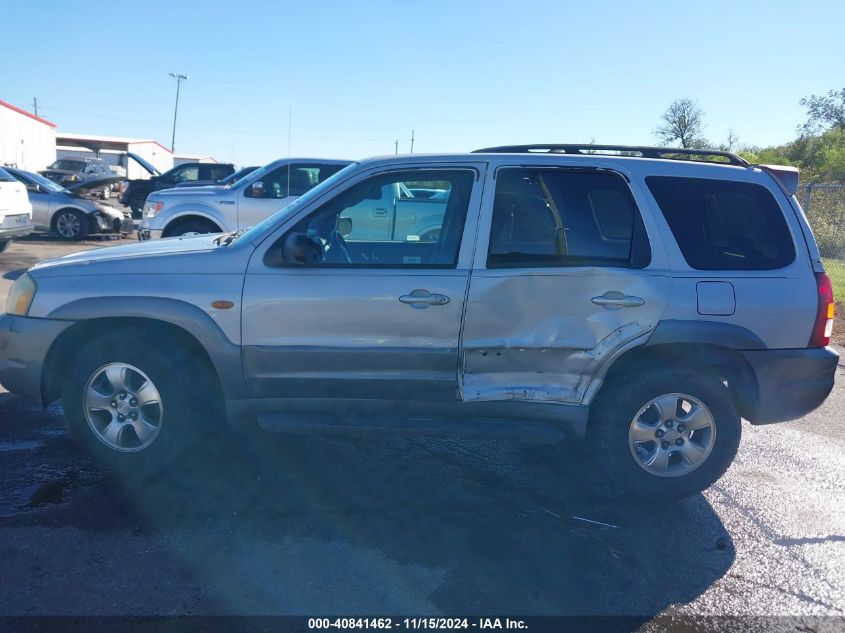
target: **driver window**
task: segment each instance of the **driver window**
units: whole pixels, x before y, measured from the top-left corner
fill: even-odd
[[[271,266],[395,267],[450,268],[456,266],[459,249],[475,172],[463,170],[415,170],[375,176],[353,186],[300,221],[269,250],[265,260]]]
[[[199,177],[199,170],[197,166],[186,168],[178,172],[174,176],[174,181],[177,182],[198,181]]]

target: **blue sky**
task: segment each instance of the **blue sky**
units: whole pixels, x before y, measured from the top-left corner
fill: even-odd
[[[415,129],[417,152],[462,151],[495,144],[539,142],[586,142],[650,144],[661,113],[674,98],[694,97],[706,114],[706,137],[719,143],[732,127],[746,144],[765,145],[788,141],[804,118],[800,97],[845,86],[845,2],[642,1],[415,1],[224,2],[187,0],[119,2],[30,2],[4,8],[0,34],[6,52],[0,98],[30,110],[37,96],[40,114],[59,124],[60,131],[151,138],[170,145],[175,83],[167,74],[174,70],[191,76],[181,93],[176,152],[206,153],[242,164],[259,164],[288,154],[288,114],[292,112],[291,153],[297,155],[356,158],[393,152],[397,138],[400,152],[408,152],[411,130]]]

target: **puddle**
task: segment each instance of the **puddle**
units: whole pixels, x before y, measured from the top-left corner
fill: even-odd
[[[31,450],[42,447],[43,443],[39,440],[11,440],[9,441],[0,441],[0,452],[16,451],[23,450]]]
[[[19,500],[17,504],[6,501],[0,501],[0,517],[8,517],[16,515],[27,510],[64,503],[66,493],[79,480],[79,475],[74,469],[65,473],[59,478],[31,484],[19,490],[17,496]]]

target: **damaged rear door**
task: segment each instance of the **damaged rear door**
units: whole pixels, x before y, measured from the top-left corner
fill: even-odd
[[[666,272],[653,267],[648,231],[625,177],[609,169],[584,168],[502,167],[495,171],[491,203],[486,204],[481,227],[489,226],[489,240],[480,239],[467,302],[462,349],[462,398],[466,401],[503,400],[581,402],[594,374],[611,353],[652,331],[664,310],[670,286]]]

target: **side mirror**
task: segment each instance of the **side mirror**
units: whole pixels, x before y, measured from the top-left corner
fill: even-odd
[[[282,255],[284,263],[291,264],[300,264],[304,265],[313,264],[319,264],[322,260],[322,248],[317,244],[304,233],[291,233],[286,237],[282,251]]]
[[[38,193],[41,192],[41,187],[38,183],[34,183],[26,185],[26,189],[30,192]]]
[[[249,189],[250,197],[259,198],[264,197],[264,186],[263,181],[257,181],[252,183]]]

